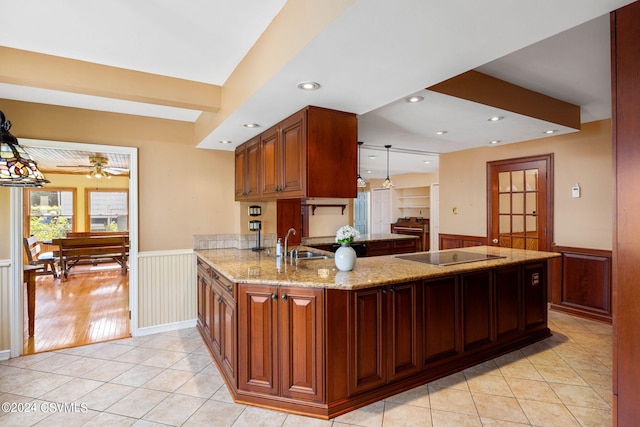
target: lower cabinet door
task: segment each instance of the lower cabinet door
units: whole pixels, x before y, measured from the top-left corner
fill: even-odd
[[[482,272],[463,274],[461,278],[463,298],[463,323],[464,351],[492,342],[492,331],[493,321],[492,317],[493,309],[492,275],[491,271],[482,271]]]
[[[324,376],[323,349],[324,325],[323,321],[324,305],[324,290],[307,288],[280,288],[279,293],[279,326],[280,350],[281,396],[301,400],[320,402],[324,401],[323,380]]]
[[[521,293],[522,285],[521,266],[514,266],[496,270],[495,274],[496,304],[496,327],[497,339],[507,338],[518,333],[522,328],[522,297]]]
[[[236,313],[235,304],[233,301],[229,301],[225,298],[221,303],[220,318],[222,337],[221,342],[222,346],[221,350],[220,359],[222,367],[235,384],[236,380],[237,367],[236,364],[236,350],[237,346],[236,339],[237,335],[236,326]]]
[[[257,285],[240,285],[238,287],[238,371],[238,388],[242,390],[274,395],[279,394],[279,376],[277,359],[278,337],[277,323],[278,301],[277,287]]]
[[[205,316],[206,310],[205,297],[206,299],[205,293],[207,284],[204,278],[198,271],[197,281],[198,295],[197,293],[198,301],[198,320],[201,326],[204,327],[206,320]]]
[[[460,300],[459,284],[456,276],[444,277],[446,278],[434,279],[425,281],[422,291],[423,305],[423,357],[425,364],[458,354],[462,349],[459,321],[460,309]]]
[[[352,291],[349,296],[350,323],[349,327],[351,344],[349,348],[349,363],[350,367],[349,378],[349,394],[351,395],[377,387],[386,383],[385,349],[384,340],[385,335],[383,331],[384,323],[383,303],[384,297],[383,288],[368,289]]]
[[[387,298],[388,346],[388,362],[389,382],[418,372],[422,366],[419,347],[420,325],[418,312],[419,296],[420,287],[418,282],[411,282],[388,286]]]
[[[219,291],[214,286],[210,286],[211,291],[210,292],[210,321],[209,325],[210,331],[210,337],[212,345],[212,350],[216,358],[221,362],[223,342],[223,326],[221,317],[223,310],[223,299]]]

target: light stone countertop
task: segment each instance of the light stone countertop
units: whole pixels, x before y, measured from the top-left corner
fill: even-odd
[[[406,240],[417,239],[420,237],[414,235],[387,233],[381,233],[377,234],[364,234],[354,240],[354,242],[372,242],[376,241],[399,240]],[[309,246],[333,244],[335,243],[335,236],[327,236],[323,237],[308,237],[302,239],[302,243]]]
[[[559,257],[558,253],[513,249],[484,246],[456,249],[454,250],[484,254],[502,256],[507,258],[478,261],[448,266],[439,266],[397,258],[408,254],[358,258],[352,271],[344,273],[336,269],[333,259],[300,260],[297,264],[290,264],[288,260],[279,260],[273,250],[257,251],[234,249],[211,249],[194,251],[198,256],[231,281],[237,283],[351,290],[451,275],[522,263],[538,261]],[[301,245],[300,250],[307,249]]]

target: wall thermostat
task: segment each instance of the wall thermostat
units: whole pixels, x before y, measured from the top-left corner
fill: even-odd
[[[572,188],[572,197],[575,198],[580,198],[581,196],[581,189],[579,183],[576,183]]]

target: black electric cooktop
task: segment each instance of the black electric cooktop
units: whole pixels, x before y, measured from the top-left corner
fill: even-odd
[[[501,256],[461,251],[447,251],[445,252],[433,252],[399,256],[397,258],[441,266],[445,266],[457,264],[498,259],[507,257]]]

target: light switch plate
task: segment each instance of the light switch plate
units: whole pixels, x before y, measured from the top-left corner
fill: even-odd
[[[575,198],[580,198],[581,196],[581,189],[579,185],[577,184],[573,187],[572,188],[572,197]]]

